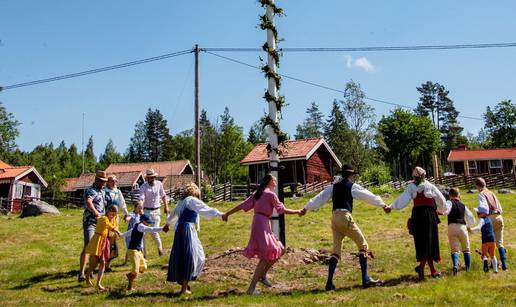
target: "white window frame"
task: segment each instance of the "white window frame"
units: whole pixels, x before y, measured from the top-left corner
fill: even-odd
[[[497,171],[495,172],[498,173],[503,173],[503,164],[502,160],[489,160],[489,167],[490,171],[492,170],[499,170],[499,172]],[[493,167],[491,163],[496,161],[499,162],[499,166],[497,166]]]
[[[468,162],[467,164],[468,168],[468,172],[471,173],[475,174],[478,173],[478,166],[476,161],[474,160],[469,160],[466,162]],[[474,165],[474,167],[471,167],[470,164],[472,161]]]

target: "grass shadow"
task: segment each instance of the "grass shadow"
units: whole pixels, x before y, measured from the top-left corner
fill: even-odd
[[[75,277],[78,275],[79,271],[75,270],[72,270],[67,272],[47,273],[40,274],[29,278],[23,281],[20,285],[10,288],[10,290],[20,290],[28,288],[40,283],[57,280],[66,278]]]

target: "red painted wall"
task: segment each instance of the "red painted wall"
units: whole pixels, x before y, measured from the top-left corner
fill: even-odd
[[[324,146],[321,146],[310,158],[307,162],[307,183],[310,183],[324,181],[332,181],[330,161],[332,161],[332,157]]]

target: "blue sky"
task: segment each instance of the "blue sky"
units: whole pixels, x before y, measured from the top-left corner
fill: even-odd
[[[0,85],[9,85],[139,59],[190,48],[196,43],[203,47],[260,47],[265,40],[265,32],[256,27],[262,9],[255,0],[200,1],[50,1],[0,0]],[[109,138],[113,139],[119,151],[125,151],[137,121],[143,119],[148,107],[158,108],[164,113],[173,134],[193,127],[193,55],[185,55],[171,59],[89,76],[0,92],[0,99],[22,124],[18,143],[23,150],[30,150],[38,144],[49,142],[81,143],[81,114],[86,112],[86,136],[93,135],[97,153],[102,151]],[[516,42],[515,1],[339,1],[280,0],[277,4],[285,9],[287,16],[277,21],[280,36],[285,38],[282,47],[344,47],[405,45]],[[461,115],[479,117],[488,105],[492,106],[504,99],[512,99],[516,94],[515,80],[516,48],[499,49],[399,52],[311,53],[284,53],[280,72],[336,88],[343,88],[348,79],[359,82],[369,97],[415,106],[418,100],[417,86],[428,80],[444,83]],[[201,54],[201,104],[213,121],[228,106],[237,123],[247,129],[267,108],[261,97],[267,82],[259,71],[225,61],[208,54]],[[293,135],[295,126],[304,119],[306,108],[315,100],[326,115],[333,99],[342,97],[337,93],[285,80],[281,91],[289,104],[284,110],[282,128]],[[259,53],[224,53],[224,55],[257,65]],[[475,132],[484,124],[478,121],[462,119],[462,124],[468,131]],[[371,102],[378,119],[393,107]]]

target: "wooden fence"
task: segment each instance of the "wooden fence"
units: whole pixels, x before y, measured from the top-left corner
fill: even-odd
[[[458,176],[447,177],[427,178],[430,182],[441,185],[454,187],[475,188],[475,182],[476,178],[481,177],[485,180],[488,187],[505,188],[516,188],[516,174],[481,174],[474,176],[466,176],[462,175]]]

